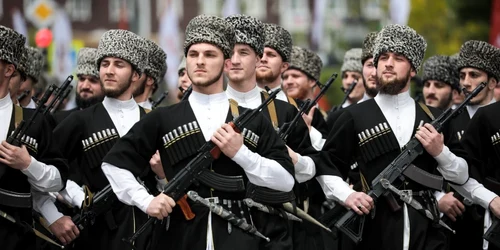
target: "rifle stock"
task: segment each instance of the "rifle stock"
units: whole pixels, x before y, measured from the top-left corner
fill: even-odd
[[[486,240],[490,243],[494,245],[499,248],[500,248],[500,219],[493,217],[492,220],[493,220],[492,224],[485,233],[483,237]]]
[[[207,141],[199,150],[198,155],[194,158],[171,179],[164,188],[163,193],[167,195],[177,202],[184,196],[186,191],[196,179],[203,171],[203,169],[209,166],[214,160],[219,158],[221,151],[212,141]],[[281,89],[277,89],[271,93],[269,97],[260,106],[253,110],[246,109],[242,114],[235,118],[229,124],[236,132],[240,133],[244,126],[254,119],[257,114],[273,100],[274,100]],[[133,235],[126,239],[121,239],[131,245],[133,245],[138,236],[139,236],[153,223],[156,218],[151,217],[142,225],[139,228]]]
[[[381,180],[388,180],[390,184],[394,183],[397,179],[401,179],[405,169],[420,155],[425,151],[421,143],[414,136],[403,148],[401,153],[377,176],[372,180],[372,189],[367,194],[376,202],[380,196],[391,193],[390,191],[383,187]],[[356,243],[360,242],[362,239],[362,234],[365,217],[365,215],[359,216],[352,210],[348,210],[334,223],[336,228],[337,228],[349,237]],[[473,90],[460,105],[454,109],[449,108],[436,119],[431,122],[431,124],[438,132],[442,131],[444,125],[451,119],[463,112],[465,105],[481,91],[487,84],[483,82]],[[352,225],[359,220],[359,226]],[[372,216],[374,216],[374,212],[372,210]],[[327,222],[327,224],[332,224],[332,222]],[[359,231],[353,231],[354,228]]]

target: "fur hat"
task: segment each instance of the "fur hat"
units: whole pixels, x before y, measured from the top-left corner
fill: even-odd
[[[377,35],[373,49],[374,64],[377,68],[379,58],[382,53],[389,52],[397,53],[405,56],[409,61],[416,72],[417,72],[421,65],[424,57],[427,46],[425,39],[414,30],[408,26],[396,24],[391,24],[384,27]]]
[[[279,53],[282,58],[283,62],[290,62],[291,58],[292,48],[292,36],[287,30],[280,26],[275,24],[269,23],[265,23],[264,26],[265,32],[264,30],[265,36],[265,42],[264,46],[269,47],[275,50]]]
[[[95,63],[97,55],[97,50],[96,48],[92,48],[84,47],[79,50],[78,55],[77,62],[76,75],[88,75],[93,76],[97,78],[99,78],[99,73],[96,67],[95,68]]]
[[[235,30],[236,39],[235,43],[240,44],[246,44],[253,48],[259,57],[262,57],[264,49],[265,36],[264,33],[264,25],[261,21],[254,17],[246,15],[237,14],[235,15],[230,15],[224,19],[233,26]]]
[[[497,79],[497,81],[500,80],[500,49],[497,48],[488,43],[483,41],[472,40],[466,42],[462,45],[459,53],[458,66],[458,71],[465,67],[471,67],[479,69],[484,71],[488,73]]]
[[[26,69],[24,70],[25,74],[33,79],[34,83],[38,82],[40,76],[42,71],[45,64],[45,58],[40,50],[37,48],[36,48],[28,46],[25,47],[26,53],[26,66],[22,68]]]
[[[345,53],[343,63],[341,67],[341,72],[343,73],[347,71],[362,72],[363,66],[361,62],[362,50],[361,48],[354,48],[349,50]]]
[[[366,61],[371,58],[373,58],[373,49],[376,37],[378,32],[371,32],[369,33],[368,33],[363,42],[361,60],[361,64],[363,65],[365,61]]]
[[[292,46],[291,60],[289,69],[297,69],[303,72],[310,77],[315,80],[319,80],[320,75],[323,64],[319,56],[315,53],[309,49],[303,48],[296,46]]]
[[[163,49],[159,45],[154,42],[150,40],[146,40],[148,45],[148,62],[145,70],[145,74],[153,78],[155,83],[158,84],[163,78],[167,70],[167,66],[166,62],[167,56]]]
[[[105,32],[101,37],[97,49],[96,66],[99,71],[101,61],[106,57],[115,57],[120,58],[130,63],[139,74],[142,74],[147,65],[147,46],[146,39],[143,38],[134,33],[127,30],[113,29]]]
[[[209,43],[218,47],[222,50],[225,59],[230,59],[235,43],[235,32],[233,26],[224,19],[216,16],[202,14],[191,19],[187,26],[185,31],[184,54],[186,57],[190,46],[196,43]]]
[[[430,80],[435,80],[443,82],[452,86],[452,88],[458,88],[457,84],[456,73],[455,74],[456,68],[452,64],[452,59],[448,56],[440,55],[436,55],[429,58],[423,63],[423,67],[422,80],[424,82]]]
[[[178,75],[182,70],[186,69],[186,57],[184,56],[182,56],[182,58],[181,62],[178,67],[178,71],[177,69]]]
[[[17,69],[20,65],[21,61],[23,57],[23,53],[25,53],[25,48],[26,38],[22,35],[12,29],[8,28],[4,26],[0,25],[0,60],[3,60],[13,64]]]

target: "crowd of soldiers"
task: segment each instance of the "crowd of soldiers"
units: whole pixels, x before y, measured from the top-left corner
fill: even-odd
[[[42,108],[47,104],[30,97],[43,69],[44,57],[39,50],[26,46],[26,38],[8,27],[0,26],[0,214],[0,241],[1,249],[137,249],[391,249],[495,249],[499,248],[482,237],[500,217],[500,165],[500,120],[494,113],[499,109],[500,49],[482,41],[466,41],[455,55],[434,55],[423,62],[427,44],[425,38],[408,26],[392,24],[367,34],[362,47],[346,51],[340,73],[346,100],[328,111],[322,110],[313,100],[330,86],[319,82],[323,62],[311,49],[294,46],[289,32],[279,25],[263,22],[251,16],[238,14],[224,18],[208,15],[195,16],[185,28],[184,57],[177,70],[179,75],[178,103],[159,108],[151,99],[167,70],[166,54],[154,41],[120,29],[105,31],[96,48],[82,48],[77,55],[76,109],[50,113]],[[396,178],[382,180],[377,177],[385,169],[405,150],[416,145],[422,149],[408,167],[390,174]],[[361,222],[358,226],[360,238],[357,242],[337,220],[349,212]],[[417,102],[411,96],[412,81],[420,72],[423,83],[423,102]],[[444,124],[435,123],[441,114],[449,115],[454,110],[461,110]],[[11,137],[20,126],[27,127],[18,138]],[[340,208],[333,221],[325,219],[327,214]],[[385,191],[373,196],[382,181]]]

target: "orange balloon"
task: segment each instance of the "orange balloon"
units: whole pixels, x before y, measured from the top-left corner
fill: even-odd
[[[43,28],[38,31],[35,36],[35,42],[38,48],[47,48],[50,44],[52,41],[52,34],[51,30],[47,28]]]

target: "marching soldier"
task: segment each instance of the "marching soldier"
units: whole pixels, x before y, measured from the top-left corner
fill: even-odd
[[[243,110],[233,101],[229,101],[223,89],[223,68],[228,64],[235,42],[235,32],[230,23],[220,17],[205,15],[201,15],[192,19],[186,28],[184,51],[186,58],[186,70],[192,82],[193,90],[187,101],[154,110],[134,125],[127,135],[121,138],[103,160],[102,168],[118,197],[124,203],[137,206],[144,212],[153,217],[164,219],[162,223],[155,223],[153,249],[260,249],[260,240],[253,235],[244,231],[210,211],[207,206],[223,207],[225,212],[231,211],[241,223],[251,224],[254,213],[253,209],[248,209],[242,202],[246,193],[243,185],[232,189],[220,184],[234,180],[243,182],[284,192],[290,192],[294,182],[292,175],[293,166],[285,146],[280,140],[269,122],[261,114],[254,117],[249,124],[242,129],[243,135],[236,133],[232,126],[225,123],[242,114]],[[214,160],[203,174],[225,177],[201,181],[196,185],[192,184],[188,189],[199,193],[193,199],[204,203],[189,202],[193,211],[196,216],[188,222],[179,209],[174,209],[175,201],[164,193],[153,197],[132,177],[142,174],[153,152],[159,150],[164,171],[168,180],[172,179],[179,170],[186,166],[206,141],[212,141],[222,152],[219,158]],[[269,235],[272,240],[276,240],[273,236]]]
[[[134,93],[133,94],[135,101],[143,108],[151,110],[152,108],[151,97],[155,92],[158,88],[159,83],[161,82],[165,74],[167,69],[166,62],[166,55],[162,48],[160,47],[154,42],[148,39],[147,41],[149,45],[148,58],[147,68],[145,70],[145,74],[142,74],[141,77],[136,84]]]
[[[103,101],[83,110],[72,113],[57,126],[54,130],[59,146],[69,161],[77,161],[79,170],[83,175],[83,183],[75,183],[68,181],[67,188],[60,193],[68,203],[85,210],[83,202],[87,195],[80,187],[85,184],[92,193],[96,193],[104,189],[109,183],[100,167],[102,159],[118,139],[127,133],[134,123],[146,114],[145,110],[136,104],[132,96],[133,89],[132,82],[137,81],[145,71],[149,46],[144,38],[125,30],[109,30],[103,34],[99,42],[93,67],[99,68],[99,77],[102,83],[105,97]],[[116,199],[109,211],[97,215],[95,222],[88,231],[88,238],[77,242],[77,246],[98,249],[127,249],[130,248],[121,239],[134,232],[135,225],[143,223],[148,217],[135,207],[122,204]],[[45,202],[40,212],[51,224],[50,229],[63,243],[67,244],[76,238],[78,231],[70,217],[59,214],[53,207],[47,207],[50,202]],[[147,249],[150,234],[146,232],[134,242],[137,249]],[[149,172],[145,171],[140,177],[144,179],[149,177]]]
[[[187,74],[186,67],[186,58],[183,56],[178,68],[178,76],[179,76],[177,85],[179,89],[179,91],[177,95],[177,99],[180,100],[181,100],[183,96],[185,91],[191,86],[191,81],[188,76]]]
[[[464,247],[470,249],[480,249],[483,245],[483,230],[485,209],[488,210],[492,201],[498,196],[493,192],[488,189],[488,185],[483,186],[479,181],[484,179],[480,178],[476,180],[478,174],[473,172],[479,168],[471,167],[472,176],[464,185],[457,187],[458,186],[447,187],[447,193],[442,193],[438,196],[439,208],[453,223],[452,226],[458,233],[449,236],[449,241],[450,249],[455,249],[459,247]],[[460,85],[464,87],[465,92],[472,92],[482,81],[488,84],[476,97],[474,97],[464,111],[450,122],[451,140],[460,141],[468,125],[478,109],[495,102],[493,95],[494,89],[500,78],[500,62],[498,59],[500,56],[500,49],[482,41],[466,41],[461,48],[458,60],[458,69],[460,76]],[[434,70],[437,71],[443,66],[435,65]],[[441,72],[440,77],[446,77],[445,72]],[[436,74],[435,79],[439,79]]]
[[[424,82],[423,93],[425,104],[429,106],[444,110],[452,106],[453,96],[459,93],[458,73],[455,64],[454,66],[452,60],[449,56],[437,55],[431,57],[424,62],[422,80]]]
[[[11,95],[16,99],[15,102],[19,102],[21,106],[26,108],[35,109],[36,105],[32,98],[34,91],[33,89],[35,84],[38,82],[45,63],[45,59],[43,55],[39,49],[29,46],[25,46],[27,60],[25,72],[25,78],[22,82],[17,92],[11,92]]]
[[[362,67],[362,73],[363,81],[365,92],[363,97],[358,103],[374,98],[378,94],[377,82],[376,69],[373,63],[373,56],[372,49],[378,32],[369,32],[366,36],[363,42],[361,59]]]
[[[21,135],[21,146],[10,144],[6,140],[23,119],[26,123],[35,111],[31,109],[22,108],[14,104],[9,94],[9,83],[15,72],[25,72],[26,63],[25,46],[25,38],[21,35],[9,28],[0,25],[0,38],[2,46],[0,54],[0,118],[0,138],[1,142],[0,147],[0,208],[2,215],[0,222],[0,242],[2,242],[2,249],[12,250],[17,249],[36,249],[35,242],[36,237],[31,227],[33,223],[32,214],[32,193],[35,200],[41,192],[58,191],[65,187],[67,171],[67,165],[57,147],[54,145],[50,125],[43,115],[39,114],[25,133]],[[20,85],[10,87],[16,90]]]
[[[76,72],[77,81],[75,94],[76,108],[69,110],[61,111],[57,112],[53,115],[56,123],[60,123],[64,119],[70,114],[75,111],[85,109],[103,101],[104,97],[103,87],[101,82],[99,79],[99,72],[95,66],[95,62],[97,50],[96,48],[85,48],[80,49],[78,53]]]
[[[409,95],[410,80],[417,72],[422,62],[427,45],[423,37],[407,26],[397,25],[387,25],[377,35],[373,51],[375,65],[377,69],[379,92],[375,98],[347,108],[335,122],[324,147],[323,159],[331,165],[331,173],[337,172],[338,177],[327,180],[331,188],[323,188],[327,196],[336,200],[359,215],[368,214],[376,205],[376,213],[366,219],[363,232],[363,239],[354,249],[440,249],[445,242],[444,229],[432,227],[430,220],[425,217],[417,210],[400,200],[390,199],[398,205],[391,208],[382,196],[376,203],[365,192],[372,188],[368,184],[400,153],[402,147],[415,135],[426,151],[413,162],[416,167],[428,172],[437,173],[436,168],[446,180],[461,184],[468,180],[467,162],[450,151],[454,150],[443,145],[443,135],[437,132],[429,123],[432,117],[438,115],[438,110],[419,105]],[[421,202],[431,196],[430,188],[409,179],[402,183],[393,183],[397,188],[402,184],[404,190],[412,190],[413,198]],[[354,160],[357,162],[363,185],[363,192],[355,192],[342,179],[350,170],[349,164]],[[370,140],[366,143],[361,144],[361,140]]]

